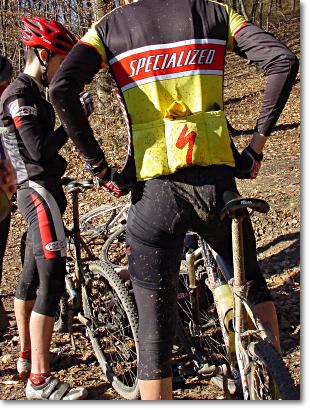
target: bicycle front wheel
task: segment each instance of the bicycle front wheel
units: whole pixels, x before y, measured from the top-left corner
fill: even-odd
[[[124,398],[130,400],[134,400],[139,397],[138,380],[137,374],[138,364],[138,321],[136,309],[133,299],[125,286],[117,275],[110,266],[102,262],[96,261],[89,265],[88,279],[86,285],[83,289],[82,295],[84,314],[88,321],[88,333],[97,358],[108,380],[116,391]]]
[[[247,377],[250,396],[250,400],[299,400],[299,394],[291,376],[282,358],[270,343],[262,340],[250,343],[247,349],[250,360],[250,365]]]
[[[118,229],[108,237],[104,244],[102,248],[100,259],[109,264],[113,268],[123,268],[128,266],[128,260],[126,252],[126,225],[124,225]]]
[[[119,213],[124,208],[124,204],[115,205],[113,206],[104,204],[93,209],[80,217],[79,224],[80,222],[80,228],[83,239],[87,244],[90,243],[96,242],[96,238],[97,239],[103,236],[107,236],[110,230],[122,222],[125,217],[123,213]],[[115,221],[112,227],[111,224]]]

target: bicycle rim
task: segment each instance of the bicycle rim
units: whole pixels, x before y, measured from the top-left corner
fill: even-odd
[[[136,309],[133,301],[127,289],[112,269],[107,265],[101,262],[95,262],[90,264],[89,269],[89,280],[83,293],[83,303],[84,313],[86,317],[90,322],[88,329],[90,338],[97,358],[109,382],[111,382],[112,386],[123,398],[131,400],[137,399],[139,395],[137,374],[138,360],[138,336],[137,332],[138,324]]]
[[[109,264],[113,268],[120,268],[128,266],[128,260],[126,252],[126,226],[124,225],[117,230],[109,236],[102,248],[100,259]]]

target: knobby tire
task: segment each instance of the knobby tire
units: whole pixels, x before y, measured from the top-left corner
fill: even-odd
[[[110,266],[103,262],[96,261],[89,264],[90,282],[83,289],[82,296],[84,315],[89,320],[88,333],[97,358],[104,372],[107,379],[115,390],[124,398],[128,400],[134,400],[138,399],[139,395],[137,371],[138,365],[138,319],[135,304],[128,290],[117,275]],[[127,369],[123,371],[122,364]]]
[[[271,344],[271,343],[261,340],[260,341],[252,342],[248,347],[248,353],[251,358],[250,367],[248,377],[250,396],[250,400],[299,400],[299,394],[297,389],[294,384],[293,380],[282,358]]]

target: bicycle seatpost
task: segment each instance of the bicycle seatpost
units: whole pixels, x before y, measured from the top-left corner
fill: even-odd
[[[223,197],[225,204],[224,210],[222,212],[222,217],[229,216],[232,221],[231,230],[232,228],[232,242],[233,260],[234,282],[234,287],[237,293],[240,297],[244,297],[246,292],[245,285],[244,251],[243,242],[243,221],[248,215],[245,204],[240,203],[236,204],[236,201],[243,200],[236,192],[227,191],[223,193]]]
[[[236,338],[238,339],[243,328],[244,323],[243,322],[244,317],[242,300],[246,297],[246,283],[245,278],[243,236],[243,221],[248,215],[246,210],[246,206],[235,205],[236,201],[238,201],[242,198],[235,192],[226,191],[223,196],[225,204],[223,215],[229,216],[232,221],[231,229],[232,231],[232,241],[233,263],[234,278],[233,287],[235,298],[235,322]]]

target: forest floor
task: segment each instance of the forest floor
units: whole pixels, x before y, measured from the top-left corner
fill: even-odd
[[[271,209],[267,215],[253,216],[253,222],[257,238],[257,247],[259,262],[274,297],[279,317],[283,355],[296,384],[300,387],[301,368],[300,347],[301,329],[300,316],[301,298],[300,275],[300,79],[298,75],[289,100],[266,147],[262,169],[257,179],[253,181],[238,181],[238,186],[243,196],[261,197],[269,202]],[[1,298],[10,318],[10,325],[6,333],[0,337],[0,400],[25,400],[24,383],[18,379],[16,372],[16,361],[18,354],[18,336],[13,308],[14,293],[20,270],[19,243],[21,234],[25,229],[25,223],[17,211],[13,216],[8,246],[4,264],[4,274],[1,286]],[[234,128],[239,131],[235,139],[237,145],[241,150],[247,144],[258,116],[265,83],[265,76],[252,65],[246,63],[236,56],[228,56],[225,77],[225,97],[227,117]],[[70,384],[87,386],[89,393],[88,400],[121,400],[104,378],[97,361],[92,351],[90,343],[84,334],[76,335],[77,350],[73,353],[68,335],[54,333],[51,350],[61,353],[61,360],[55,369],[55,373]],[[203,381],[192,378],[174,390],[174,399],[179,400],[223,400],[223,393],[207,380]],[[299,56],[300,52],[299,39],[299,19],[292,19],[271,30]],[[90,208],[105,202],[111,202],[111,198],[98,191],[86,194],[82,201],[82,213]],[[65,152],[69,165],[67,174],[73,176],[83,175],[83,167],[74,150],[70,148]],[[118,152],[118,146],[109,140],[104,141],[112,153]],[[100,131],[99,117],[94,116],[94,120]]]

